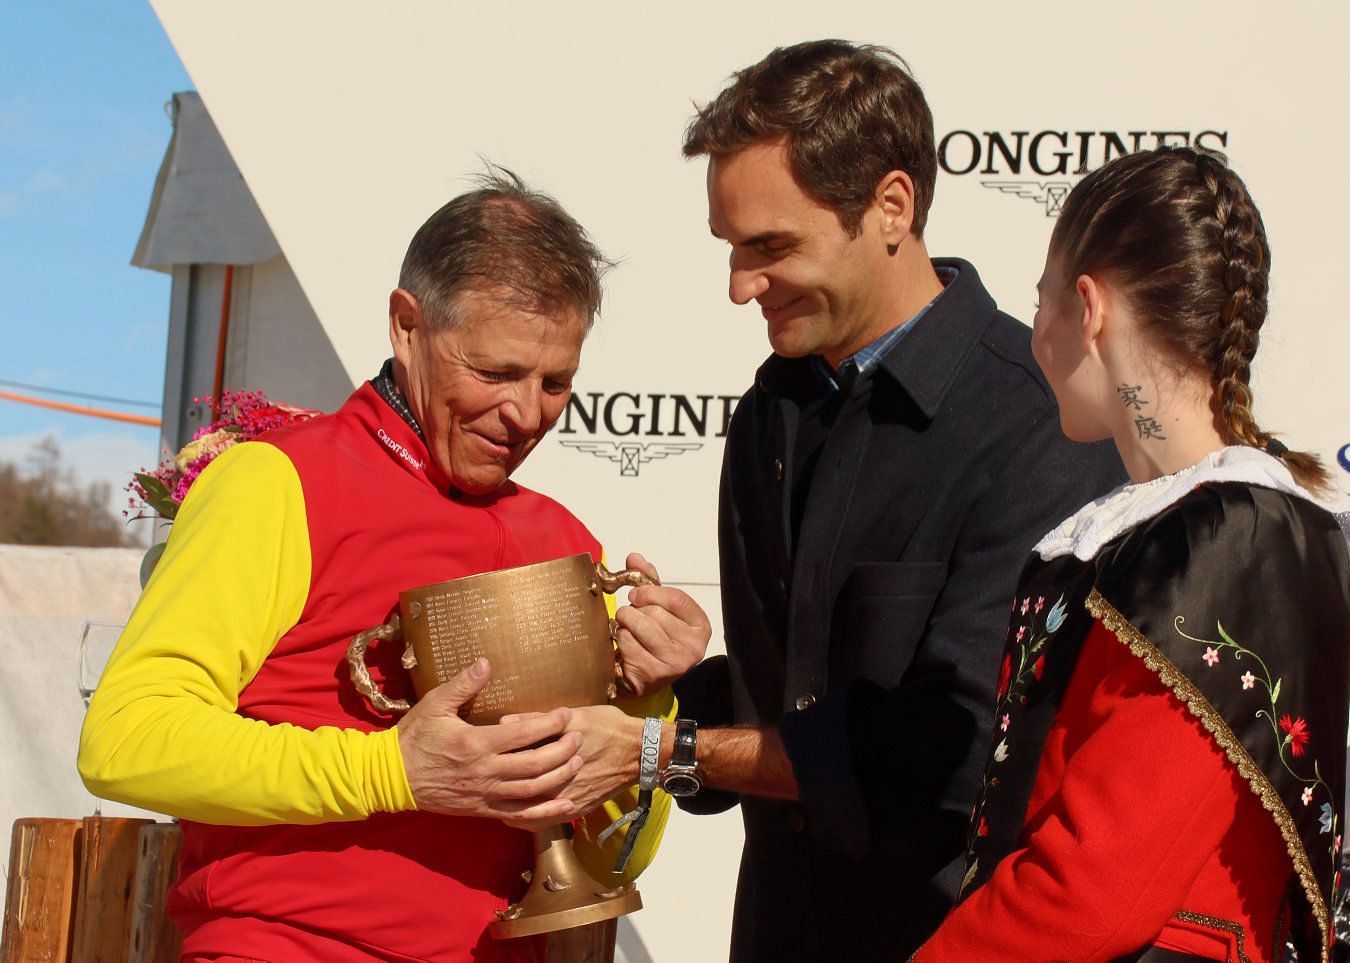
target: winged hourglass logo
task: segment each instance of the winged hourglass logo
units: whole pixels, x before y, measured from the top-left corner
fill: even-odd
[[[1069,181],[981,181],[982,186],[1027,199],[1033,200],[1044,205],[1046,217],[1057,217],[1060,213],[1064,202],[1072,186]]]
[[[640,474],[640,464],[702,448],[702,443],[688,442],[651,442],[647,443],[602,441],[576,441],[567,440],[559,442],[564,446],[571,448],[619,463],[619,473],[621,477],[635,477]]]
[[[638,477],[644,464],[701,449],[712,439],[725,439],[739,396],[729,394],[686,394],[678,392],[628,391],[576,391],[569,400],[557,427],[558,443],[564,447],[617,463],[620,477]],[[583,438],[571,437],[579,434],[593,436]],[[663,440],[693,438],[698,440]]]

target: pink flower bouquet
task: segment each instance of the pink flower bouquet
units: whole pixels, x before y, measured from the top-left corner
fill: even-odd
[[[134,496],[129,502],[129,509],[136,512],[135,517],[144,517],[148,510],[167,520],[174,519],[191,485],[211,461],[223,452],[238,443],[255,439],[267,431],[310,419],[321,412],[268,401],[261,391],[224,392],[219,400],[208,398],[203,401],[212,409],[213,420],[195,432],[191,441],[172,457],[166,457],[156,469],[137,472],[127,488]]]

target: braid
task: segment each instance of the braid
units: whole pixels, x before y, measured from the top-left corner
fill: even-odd
[[[1070,277],[1097,272],[1110,275],[1122,286],[1159,347],[1183,368],[1209,374],[1213,423],[1222,443],[1254,446],[1280,458],[1301,485],[1312,490],[1329,488],[1331,478],[1313,455],[1288,450],[1258,426],[1254,416],[1249,372],[1267,314],[1270,253],[1261,216],[1241,179],[1228,166],[1223,154],[1194,147],[1164,147],[1118,157],[1087,175],[1068,196],[1050,243]]]
[[[1266,317],[1269,257],[1260,219],[1242,183],[1215,154],[1195,150],[1195,163],[1199,177],[1214,199],[1214,217],[1219,227],[1219,253],[1222,260],[1222,276],[1227,298],[1220,311],[1212,368],[1215,384],[1212,401],[1217,429],[1225,442],[1265,447],[1272,437],[1258,428],[1251,409],[1250,366],[1259,343],[1259,331]]]
[[[1219,335],[1215,344],[1212,368],[1215,386],[1211,402],[1217,428],[1224,441],[1261,448],[1282,459],[1298,481],[1308,489],[1323,490],[1330,486],[1330,476],[1314,455],[1292,451],[1257,425],[1252,409],[1250,366],[1259,343],[1259,331],[1267,316],[1270,254],[1261,217],[1240,178],[1228,168],[1222,155],[1202,150],[1193,150],[1197,172],[1214,199],[1214,216],[1219,228],[1219,251],[1222,261],[1224,287],[1228,295],[1218,317]]]

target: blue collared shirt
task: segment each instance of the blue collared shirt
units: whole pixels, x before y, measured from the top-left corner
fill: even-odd
[[[867,373],[901,341],[914,325],[942,295],[941,291],[911,318],[884,333],[841,362],[836,373],[820,355],[813,356],[813,365],[817,373],[832,390],[837,391],[855,382],[857,378]],[[954,268],[935,267],[936,272],[945,289],[960,273]]]

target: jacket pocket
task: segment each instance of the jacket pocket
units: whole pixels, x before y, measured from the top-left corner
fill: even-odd
[[[947,576],[947,566],[943,563],[867,563],[856,567],[846,582],[835,617],[835,643],[832,647],[830,672],[832,680],[868,679],[884,687],[893,687],[899,683],[910,663]]]

